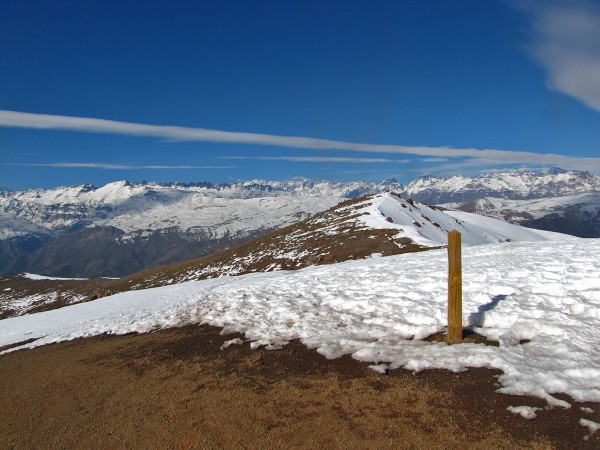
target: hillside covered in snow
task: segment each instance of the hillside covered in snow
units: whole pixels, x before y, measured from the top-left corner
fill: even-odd
[[[509,222],[532,228],[561,232],[581,237],[600,237],[600,177],[584,172],[551,169],[543,172],[520,170],[501,172],[494,172],[475,177],[456,176],[449,178],[440,178],[429,176],[421,177],[408,184],[402,194],[425,202],[502,219]]]
[[[493,197],[485,197],[468,203],[449,203],[441,205],[445,207],[497,218],[513,223],[533,228],[556,231],[567,231],[571,234],[581,237],[600,237],[600,192],[586,193],[557,197],[523,200],[516,200]]]
[[[446,246],[448,232],[455,229],[462,233],[464,245],[478,245],[503,242],[562,240],[578,239],[568,235],[524,228],[495,219],[458,211],[449,211],[386,193],[348,200],[298,223],[250,240],[242,244],[209,256],[147,270],[114,280],[50,280],[44,279],[37,281],[26,275],[0,278],[0,317],[9,317],[63,306],[124,291],[142,289],[210,278],[280,270],[295,270],[312,265],[327,264],[365,258],[375,254],[385,256],[429,250]]]
[[[298,271],[282,271],[197,281],[125,293],[59,309],[0,321],[0,346],[14,346],[9,351],[77,338],[107,334],[141,333],[189,324],[208,324],[243,333],[254,349],[263,346],[275,350],[296,339],[331,359],[347,354],[381,372],[402,368],[418,371],[430,368],[442,368],[457,372],[473,367],[501,369],[499,393],[533,395],[545,399],[550,407],[570,408],[573,401],[600,402],[600,240],[573,239],[567,241],[517,242],[465,247],[463,251],[463,326],[497,344],[497,346],[471,343],[450,345],[427,338],[446,329],[447,275],[447,257],[444,249],[386,257],[377,257],[331,265],[309,267]],[[555,394],[567,394],[572,400],[558,399]],[[525,413],[535,415],[535,408],[524,408]]]

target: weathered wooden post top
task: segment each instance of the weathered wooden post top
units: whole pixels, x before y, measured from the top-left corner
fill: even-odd
[[[447,342],[452,343],[458,343],[462,342],[462,278],[461,255],[461,234],[456,230],[452,230],[448,235],[448,260],[449,264],[448,281],[448,329]]]

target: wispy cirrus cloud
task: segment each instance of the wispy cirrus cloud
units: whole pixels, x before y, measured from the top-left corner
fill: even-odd
[[[159,170],[184,169],[231,169],[235,167],[231,166],[206,166],[184,165],[145,165],[123,164],[99,163],[84,163],[62,162],[56,163],[7,163],[7,165],[19,166],[42,167],[73,168],[90,168],[112,170],[140,170],[144,169]]]
[[[459,158],[468,160],[471,165],[479,165],[483,167],[490,164],[527,164],[535,166],[559,166],[565,168],[600,171],[600,158],[580,158],[555,154],[542,154],[523,151],[465,148],[416,146],[358,143],[317,138],[215,130],[209,129],[121,122],[101,119],[28,113],[0,110],[0,126],[18,128],[60,130],[95,133],[119,134],[162,138],[167,140],[246,144],[316,150],[341,150],[359,152],[414,155],[424,157],[455,159]]]
[[[549,88],[573,97],[596,111],[600,111],[600,5],[586,0],[522,0],[515,4],[529,16],[532,33],[532,38],[529,50],[532,55],[546,71],[548,79],[547,84]]]
[[[296,162],[319,163],[328,162],[341,163],[366,164],[375,163],[398,163],[402,164],[412,162],[408,159],[369,158],[347,157],[315,157],[311,156],[307,157],[293,156],[273,157],[259,156],[229,156],[227,157],[222,157],[219,159],[234,160],[249,160],[272,161],[285,161]]]

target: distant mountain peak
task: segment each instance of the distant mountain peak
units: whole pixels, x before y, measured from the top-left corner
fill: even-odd
[[[404,187],[402,183],[398,182],[396,178],[389,178],[384,180],[376,186],[381,190],[384,191],[395,191],[400,192],[404,190]]]

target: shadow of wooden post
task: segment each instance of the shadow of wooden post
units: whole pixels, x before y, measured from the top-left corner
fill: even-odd
[[[448,284],[448,328],[447,343],[458,343],[462,342],[462,278],[461,255],[461,234],[456,230],[452,230],[448,235],[448,259],[449,263]]]

